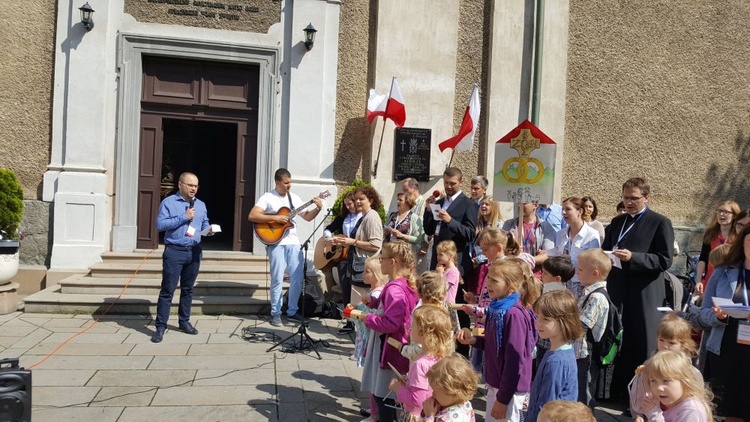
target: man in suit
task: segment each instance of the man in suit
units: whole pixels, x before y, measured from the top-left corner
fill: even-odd
[[[430,269],[435,269],[437,262],[436,246],[443,240],[452,240],[456,245],[458,253],[458,260],[457,265],[462,276],[468,275],[473,268],[468,245],[474,240],[479,206],[461,191],[462,173],[460,169],[452,167],[445,170],[443,177],[445,197],[436,202],[441,208],[434,217],[430,208],[425,209],[423,220],[425,233],[429,235],[434,235]]]
[[[613,304],[621,311],[623,326],[623,342],[620,356],[615,366],[612,384],[612,396],[625,395],[627,391],[627,383],[632,378],[635,368],[644,362],[657,347],[657,330],[662,316],[657,307],[662,306],[665,298],[664,272],[672,265],[674,241],[674,234],[671,220],[649,209],[647,205],[651,188],[644,178],[631,178],[623,184],[622,197],[627,213],[616,216],[606,229],[602,249],[614,251],[614,256],[620,259],[622,268],[613,267],[607,279],[607,289]]]

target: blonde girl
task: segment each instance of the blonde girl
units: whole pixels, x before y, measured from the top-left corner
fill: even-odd
[[[446,285],[443,276],[439,273],[435,271],[425,271],[419,277],[416,283],[419,300],[417,305],[417,309],[423,305],[444,307],[445,305],[442,299],[445,295],[445,289]],[[422,354],[422,344],[412,342],[409,344],[400,345],[401,354],[412,362]],[[458,322],[456,317],[455,325],[457,326]],[[450,312],[450,308],[446,309]]]
[[[443,300],[444,302],[455,303],[460,279],[460,273],[456,265],[457,255],[457,249],[455,243],[451,240],[447,240],[440,242],[437,246],[437,256],[438,263],[435,270],[442,273],[446,284],[446,294]]]
[[[677,422],[713,422],[711,403],[713,395],[703,382],[695,377],[693,368],[688,357],[680,351],[667,350],[658,352],[647,361],[644,366],[644,373],[649,382],[650,390],[650,395],[646,400],[648,411],[646,412],[647,420],[652,421]]]
[[[695,342],[691,335],[691,327],[686,321],[675,314],[667,314],[661,321],[657,331],[657,351],[665,351],[669,350],[673,351],[680,352],[689,360],[696,355],[697,349]],[[648,379],[643,372],[643,366],[639,366],[636,370],[636,375],[629,386],[629,390],[631,411],[636,421],[645,422],[646,414],[651,404],[647,399],[650,395],[650,389]],[[698,368],[692,367],[693,376],[702,383],[703,377]]]
[[[558,290],[549,292],[539,297],[534,306],[537,316],[535,324],[537,328],[539,337],[550,341],[550,347],[541,360],[532,384],[527,416],[525,420],[531,422],[537,421],[539,413],[545,403],[557,400],[576,401],[578,397],[577,365],[572,343],[577,339],[583,336],[584,331],[581,325],[577,302],[571,292],[566,290]]]
[[[414,267],[414,257],[408,244],[400,241],[385,244],[378,258],[380,262],[382,272],[388,276],[389,281],[385,286],[379,298],[362,297],[364,303],[371,308],[383,307],[382,315],[370,314],[366,315],[364,321],[366,327],[374,331],[368,343],[363,371],[362,390],[371,392],[374,396],[380,422],[396,421],[395,401],[385,398],[389,392],[388,387],[393,377],[393,373],[389,365],[393,365],[401,374],[407,372],[409,365],[408,359],[402,356],[396,347],[381,347],[380,336],[384,335],[385,342],[392,338],[403,344],[408,342],[408,334],[411,323],[410,316],[418,301],[413,275],[410,270]]]
[[[447,311],[440,307],[427,305],[415,309],[411,321],[410,340],[412,344],[422,344],[422,353],[410,364],[406,379],[393,378],[388,388],[396,394],[397,401],[402,403],[407,421],[417,421],[422,413],[422,403],[432,395],[426,375],[429,369],[441,359],[453,353],[453,338],[452,325]]]
[[[475,395],[479,381],[479,376],[473,369],[470,363],[461,355],[455,353],[434,364],[427,373],[427,377],[433,396],[423,403],[424,416],[423,421],[428,422],[438,421],[443,422],[475,422],[475,415],[470,401]]]
[[[537,339],[531,312],[524,307],[520,298],[534,281],[524,273],[523,267],[518,260],[502,260],[495,262],[490,266],[487,277],[487,288],[492,301],[487,308],[484,337],[475,337],[470,330],[464,328],[457,335],[458,341],[485,351],[484,376],[487,383],[486,421],[490,422],[503,420],[520,421],[522,409],[530,390],[532,365],[532,352]]]
[[[371,287],[366,299],[364,301],[373,298],[379,298],[386,282],[388,281],[386,276],[382,273],[380,264],[378,258],[371,257],[365,260],[363,277],[365,283]],[[372,330],[368,329],[361,320],[355,319],[353,321],[356,328],[355,349],[353,356],[356,360],[358,367],[363,367],[367,348]],[[362,422],[378,421],[377,406],[375,402],[374,395],[370,392],[370,417]],[[382,314],[382,305],[377,308],[371,308],[361,303],[355,308],[368,313]]]

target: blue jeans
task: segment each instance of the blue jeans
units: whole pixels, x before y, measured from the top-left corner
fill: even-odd
[[[169,317],[172,299],[179,280],[181,292],[179,305],[178,318],[179,325],[182,326],[189,322],[192,302],[193,288],[199,271],[202,254],[201,246],[196,246],[189,250],[183,250],[166,245],[164,250],[163,257],[163,273],[161,287],[158,300],[156,320],[155,324],[156,328],[166,328]]]
[[[298,303],[302,288],[303,270],[303,258],[301,249],[299,245],[275,245],[267,247],[267,253],[270,263],[270,269],[271,285],[270,289],[271,311],[272,316],[281,315],[281,310],[283,302],[282,295],[282,285],[284,273],[288,273],[290,277],[290,282],[287,314],[292,315],[298,312]]]

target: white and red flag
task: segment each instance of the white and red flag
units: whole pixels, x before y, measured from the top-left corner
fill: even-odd
[[[465,112],[458,134],[440,143],[438,146],[441,152],[451,147],[455,151],[467,151],[472,150],[474,138],[478,125],[480,113],[480,104],[478,88],[477,84],[475,84],[467,106]]]
[[[406,120],[406,115],[405,102],[396,77],[394,76],[392,80],[390,95],[388,99],[384,117],[392,120],[397,127],[403,127]]]
[[[386,119],[391,119],[397,127],[403,127],[406,120],[406,116],[405,103],[399,86],[396,77],[393,77],[390,92],[388,96],[379,93],[373,89],[370,89],[367,106],[366,117],[370,123],[378,116],[382,116]]]
[[[385,114],[386,106],[388,97],[384,94],[380,94],[374,89],[370,89],[368,101],[367,105],[367,109],[366,116],[368,121],[371,122],[376,118]]]

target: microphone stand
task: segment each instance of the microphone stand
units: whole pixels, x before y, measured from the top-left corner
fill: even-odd
[[[289,348],[289,352],[293,353],[303,351],[309,348],[313,350],[317,356],[319,360],[323,360],[317,349],[317,344],[320,343],[325,347],[329,347],[329,344],[323,340],[313,340],[307,332],[307,329],[309,325],[306,321],[305,308],[307,302],[304,297],[306,293],[308,253],[308,247],[317,230],[326,220],[333,210],[328,208],[323,218],[314,228],[311,234],[301,246],[304,251],[302,289],[301,293],[302,301],[302,305],[300,311],[301,321],[296,332],[279,341],[266,351],[269,352],[298,335],[299,335],[299,341]]]

